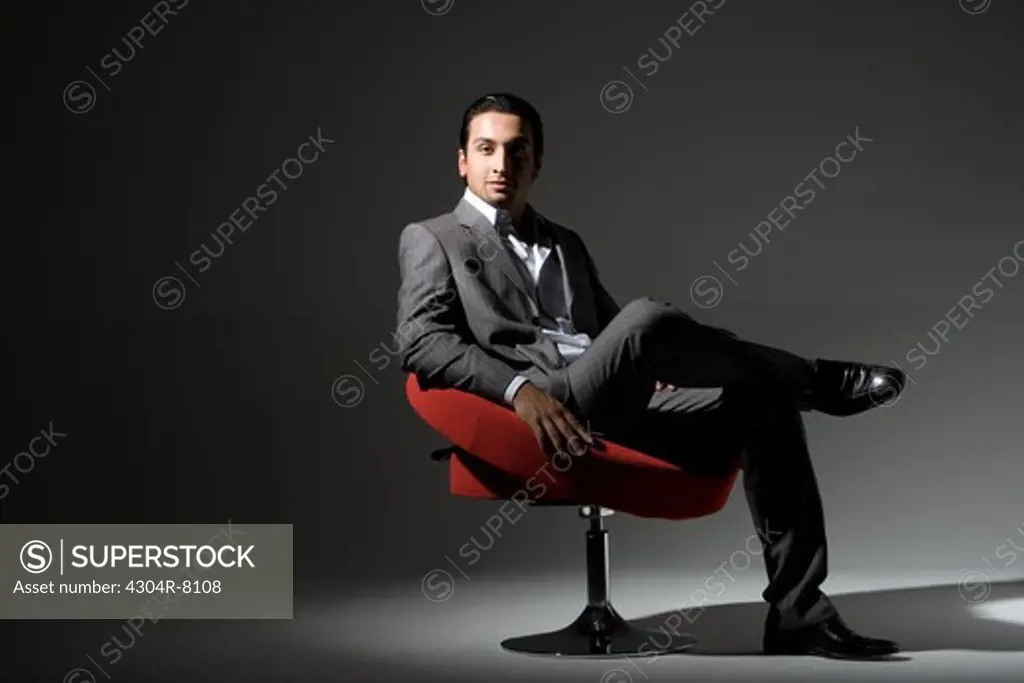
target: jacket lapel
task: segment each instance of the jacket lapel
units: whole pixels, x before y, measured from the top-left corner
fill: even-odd
[[[495,264],[515,286],[524,298],[528,310],[532,310],[532,301],[529,290],[513,260],[514,256],[505,247],[496,230],[489,220],[463,198],[456,207],[454,213],[461,224],[470,230],[473,235],[473,241],[478,245],[489,243],[486,249],[478,248],[477,254],[485,260]],[[493,258],[489,258],[490,254],[494,254]]]
[[[527,210],[532,212],[534,219],[542,222],[553,236],[556,250],[562,266],[563,285],[568,299],[570,317],[578,331],[584,331],[596,336],[597,322],[593,299],[590,295],[590,282],[585,258],[575,238],[556,223],[547,220],[528,205]],[[519,292],[528,317],[536,314],[531,293],[514,261],[515,256],[505,247],[493,225],[470,203],[461,198],[454,211],[458,221],[472,234],[472,240],[477,247],[475,253],[488,262],[495,264]],[[486,248],[479,246],[486,244]]]

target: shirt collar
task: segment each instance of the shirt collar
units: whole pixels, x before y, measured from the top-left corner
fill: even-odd
[[[498,209],[485,201],[478,196],[467,186],[464,193],[463,198],[467,201],[487,218],[489,223],[493,226],[497,224],[497,219]]]

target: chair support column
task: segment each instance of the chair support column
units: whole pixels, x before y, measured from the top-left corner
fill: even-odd
[[[590,528],[586,535],[587,594],[589,606],[602,607],[609,603],[609,571],[608,532],[603,527],[602,516],[590,517]]]
[[[694,645],[695,640],[687,635],[681,635],[663,647],[657,640],[662,634],[633,626],[619,615],[610,600],[608,532],[603,525],[603,517],[613,514],[613,510],[592,505],[580,505],[579,516],[589,519],[589,528],[586,533],[586,559],[587,603],[582,611],[572,623],[558,630],[506,639],[501,644],[504,649],[519,653],[571,656],[649,655],[686,650]]]

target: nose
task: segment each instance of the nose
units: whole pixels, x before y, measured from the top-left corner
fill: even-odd
[[[509,165],[508,160],[508,156],[507,152],[502,152],[501,154],[495,155],[494,170],[501,172],[505,171]]]

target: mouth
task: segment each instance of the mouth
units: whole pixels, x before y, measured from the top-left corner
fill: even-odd
[[[509,189],[513,187],[513,185],[506,181],[491,181],[486,184],[491,187],[498,189]]]

